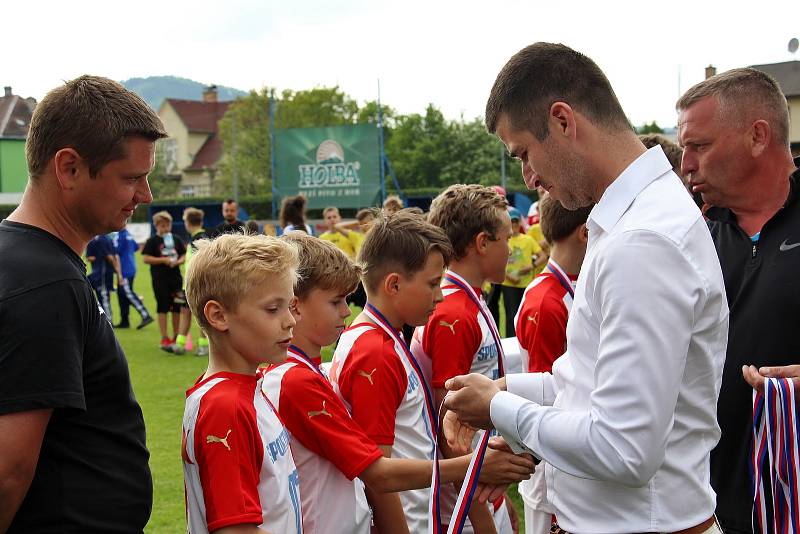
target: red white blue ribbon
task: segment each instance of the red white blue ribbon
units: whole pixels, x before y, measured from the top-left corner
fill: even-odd
[[[464,291],[478,308],[489,328],[496,346],[498,357],[498,377],[504,377],[504,354],[500,337],[499,332],[492,316],[483,300],[477,295],[475,290],[459,275],[449,270],[445,274],[445,280],[449,283]]]
[[[438,420],[433,401],[433,397],[422,372],[422,370],[406,342],[381,312],[371,303],[367,303],[363,312],[377,325],[392,338],[396,346],[400,347],[408,363],[417,375],[423,391],[426,411],[432,433],[433,457],[431,488],[431,497],[429,501],[429,511],[428,534],[442,534],[442,528],[440,504],[440,479],[438,457],[439,453],[438,444]]]
[[[556,262],[551,259],[548,261],[546,269],[555,277],[574,300],[574,288],[570,280],[564,271],[560,267]]]
[[[800,452],[799,421],[794,388],[791,379],[765,378],[763,395],[754,390],[753,397],[753,442],[751,452],[751,470],[753,478],[753,503],[752,524],[754,532],[788,534],[800,534]],[[766,457],[773,502],[767,502],[764,490],[765,479],[763,462]],[[769,525],[769,507],[772,511],[772,525]]]
[[[301,349],[295,345],[291,344],[287,352],[287,359],[307,366],[312,370],[328,381],[328,377],[320,367]]]

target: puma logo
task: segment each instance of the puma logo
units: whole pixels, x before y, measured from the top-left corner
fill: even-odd
[[[538,325],[538,312],[533,316],[527,316],[527,320],[530,321],[531,321]]]
[[[443,326],[449,328],[452,334],[455,335],[454,327],[457,322],[459,322],[458,318],[452,323],[448,323],[445,321],[441,320],[439,323],[440,326]]]
[[[319,415],[324,415],[332,418],[332,416],[326,409],[326,401],[323,401],[322,406],[322,410],[318,411],[309,411],[308,414],[309,419]]]
[[[374,384],[372,376],[376,370],[376,368],[369,373],[363,370],[358,370],[357,374],[361,376],[363,376],[369,381],[371,385],[375,385]]]
[[[206,443],[222,443],[230,452],[231,448],[227,441],[227,439],[231,432],[229,428],[224,438],[222,438],[212,435],[207,435],[206,439]]]

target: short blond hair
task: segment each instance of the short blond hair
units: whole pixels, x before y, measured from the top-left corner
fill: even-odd
[[[332,212],[336,212],[338,215],[340,212],[338,208],[339,207],[329,206],[330,207],[326,207],[323,211],[323,217],[327,215],[327,213]]]
[[[301,232],[290,232],[280,238],[298,247],[299,256],[298,280],[295,284],[295,296],[299,298],[304,297],[314,289],[329,290],[335,290],[341,294],[349,294],[356,289],[362,273],[361,267],[352,262],[343,252],[331,243],[306,234]]]
[[[204,313],[204,307],[211,299],[220,303],[227,309],[235,310],[239,302],[257,286],[269,283],[272,278],[287,276],[296,284],[299,259],[297,247],[288,241],[265,235],[224,234],[212,240],[204,239],[192,242],[197,249],[193,254],[186,272],[186,297],[192,312],[203,330],[208,332],[209,324]]]
[[[152,216],[153,223],[155,224],[160,221],[166,221],[172,224],[173,219],[169,212],[165,210],[157,212]]]
[[[182,217],[184,221],[194,226],[202,226],[204,217],[204,213],[201,209],[193,207],[189,207],[184,210]]]
[[[453,247],[454,259],[459,260],[465,257],[470,244],[479,233],[486,232],[492,239],[496,238],[502,224],[501,213],[507,209],[508,203],[494,188],[473,184],[456,184],[450,186],[432,201],[428,215],[428,221],[444,230]]]

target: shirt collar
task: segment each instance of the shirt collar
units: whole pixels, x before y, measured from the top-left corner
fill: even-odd
[[[647,186],[672,168],[660,146],[655,146],[646,151],[630,164],[610,185],[590,213],[589,220],[607,232],[611,230],[630,206],[638,194]]]

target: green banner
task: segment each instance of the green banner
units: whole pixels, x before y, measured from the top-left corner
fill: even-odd
[[[381,188],[380,177],[378,135],[377,125],[372,124],[319,128],[300,128],[275,130],[275,175],[273,183],[274,191],[278,203],[285,197],[303,193],[308,199],[307,207],[313,209],[335,206],[341,208],[359,208],[379,205]]]

